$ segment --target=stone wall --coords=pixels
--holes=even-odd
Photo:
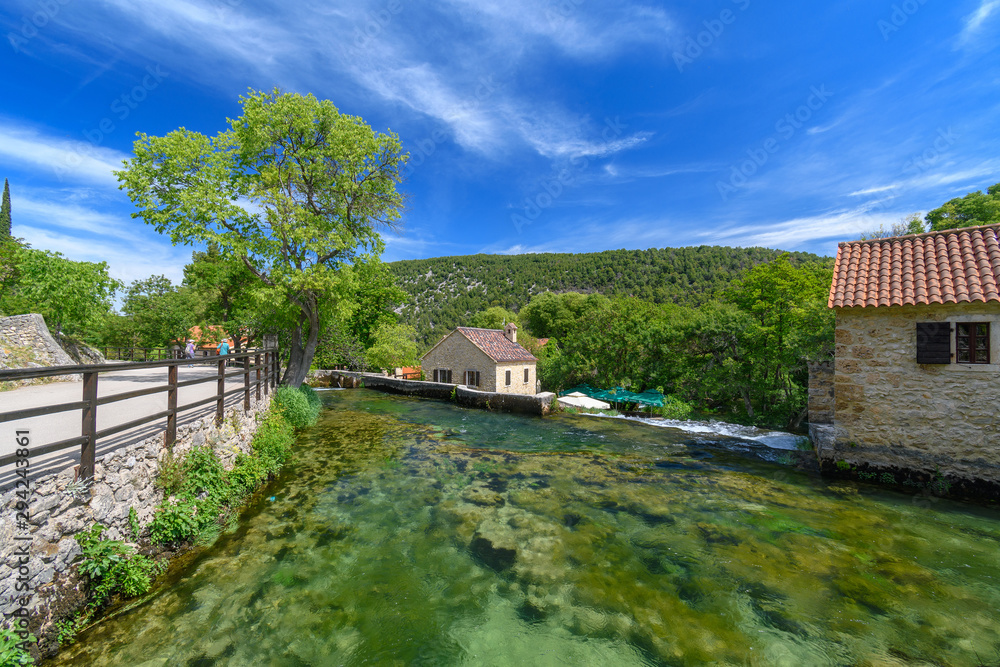
[[[426,378],[433,379],[434,369],[451,369],[453,384],[463,384],[465,371],[479,371],[481,385],[477,388],[487,391],[497,391],[497,375],[494,361],[464,336],[453,332],[422,358],[421,365]]]
[[[819,453],[822,459],[881,469],[907,471],[984,483],[991,488],[1000,488],[1000,371],[1000,362],[987,365],[922,365],[916,363],[916,323],[938,321],[992,321],[992,361],[1000,361],[1000,303],[841,309],[837,310],[833,447]]]
[[[808,367],[809,372],[808,395],[808,423],[813,424],[833,424],[835,404],[834,397],[834,362],[809,362]]]
[[[308,381],[314,386],[356,387],[361,386],[387,392],[443,400],[451,400],[453,391],[457,403],[464,406],[506,412],[540,415],[548,414],[555,396],[551,393],[534,394],[530,395],[480,391],[460,385],[400,379],[366,373],[320,370],[309,373]]]
[[[77,363],[63,350],[50,333],[41,314],[25,314],[0,318],[0,370],[65,365],[73,365]],[[67,375],[54,378],[42,378],[5,383],[5,385],[19,386],[59,380],[66,381],[76,381],[80,379],[78,375]]]
[[[46,588],[51,586],[56,574],[67,570],[81,551],[73,536],[97,522],[106,527],[105,539],[132,540],[128,523],[129,509],[134,508],[143,527],[151,521],[154,510],[163,500],[163,492],[154,485],[160,462],[167,453],[162,433],[141,442],[109,453],[97,459],[93,483],[88,486],[76,481],[73,469],[33,481],[30,491],[28,531],[32,539],[29,543],[15,541],[15,535],[24,535],[24,526],[19,526],[16,516],[16,489],[0,496],[0,547],[4,561],[0,570],[0,611],[8,613],[17,607],[11,600],[15,592],[18,556],[15,550],[20,544],[30,544],[27,562],[29,589],[35,593],[30,608],[36,614]],[[214,414],[192,424],[178,428],[178,438],[173,449],[175,455],[182,455],[193,446],[210,444],[229,469],[238,452],[251,452],[250,444],[258,422],[269,405],[269,398],[253,402],[251,411],[245,415],[241,407],[231,410],[221,426],[214,425]]]
[[[525,362],[505,362],[497,363],[495,381],[496,392],[508,394],[520,394],[535,395],[535,383],[536,377],[535,362]],[[506,385],[506,371],[511,371],[511,385]],[[529,382],[524,382],[524,371],[527,367],[529,374]]]
[[[554,393],[548,392],[537,394],[526,394],[478,391],[464,386],[459,386],[456,390],[456,401],[459,405],[502,412],[517,413],[543,416],[549,413],[555,397]]]

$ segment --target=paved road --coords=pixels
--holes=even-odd
[[[82,410],[71,410],[50,415],[0,423],[0,456],[11,454],[16,450],[15,431],[29,431],[31,446],[41,446],[81,435]],[[82,381],[29,386],[0,393],[0,412],[5,412],[60,403],[78,402],[82,400]],[[166,410],[168,393],[163,392],[98,406],[97,431]],[[168,368],[153,368],[116,371],[100,374],[98,384],[98,398],[140,389],[146,386],[161,386],[167,383]],[[100,458],[110,451],[142,440],[165,431],[166,418],[112,435],[98,441],[96,457]],[[73,447],[30,459],[31,478],[55,473],[79,464],[79,447]],[[194,386],[178,388],[178,405],[184,405],[216,394],[216,382],[205,382]],[[178,367],[178,382],[217,375],[215,363],[208,365]],[[215,412],[215,402],[210,403],[178,413],[178,426],[193,422]],[[14,466],[10,465],[0,469],[0,492],[12,487]],[[226,399],[226,411],[242,406],[242,393],[236,393]],[[243,376],[227,378],[226,391],[243,386]],[[236,372],[238,368],[229,368],[226,372]]]

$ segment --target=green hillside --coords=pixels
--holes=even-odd
[[[671,302],[687,305],[700,305],[748,268],[774,259],[784,251],[762,248],[735,248],[712,246],[635,250],[616,250],[593,253],[557,253],[510,255],[470,255],[392,262],[389,266],[399,285],[412,299],[399,309],[402,321],[415,327],[421,344],[429,344],[455,327],[467,323],[468,316],[492,306],[501,306],[517,312],[535,295],[547,291],[560,292],[575,291],[585,293],[598,292],[608,295],[633,296],[656,303]],[[813,254],[796,252],[789,255],[793,264],[826,259]]]

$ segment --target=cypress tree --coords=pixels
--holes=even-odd
[[[0,238],[7,238],[11,237],[11,212],[9,184],[6,178],[2,198],[2,205],[0,205]]]

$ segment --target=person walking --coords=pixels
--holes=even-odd
[[[229,354],[230,348],[229,344],[228,339],[224,339],[217,345],[217,351],[220,356],[225,356]]]
[[[193,340],[189,339],[186,346],[185,351],[185,355],[188,360],[193,360],[195,357],[195,346]],[[188,367],[193,367],[193,364],[188,363]]]

